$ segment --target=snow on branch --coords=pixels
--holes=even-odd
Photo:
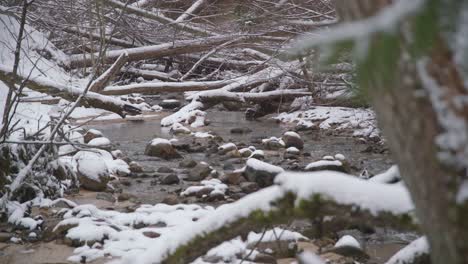
[[[83,90],[78,88],[71,87],[57,83],[45,77],[36,77],[29,79],[25,76],[14,76],[10,69],[7,67],[0,65],[0,80],[8,82],[20,83],[25,82],[25,86],[33,90],[46,94],[60,97],[70,101],[76,100],[79,96],[83,94]],[[133,114],[140,114],[140,110],[121,100],[104,95],[91,92],[88,92],[83,98],[82,105],[102,109],[119,114],[120,116],[124,117],[126,113]]]
[[[388,260],[385,264],[401,264],[424,263],[429,263],[429,245],[425,236],[417,239],[412,242],[399,251]]]
[[[160,58],[166,56],[170,56],[188,54],[212,49],[214,47],[229,41],[236,43],[250,42],[255,40],[264,39],[264,37],[259,35],[230,35],[226,36],[218,36],[201,38],[190,40],[186,40],[164,43],[156,45],[140,47],[125,49],[113,50],[106,52],[103,56],[103,61],[107,63],[113,63],[123,52],[127,52],[129,62],[143,60]],[[76,68],[89,66],[93,65],[95,58],[99,57],[98,52],[93,54],[80,54],[70,55],[68,65],[71,68]]]
[[[399,0],[379,12],[375,15],[368,18],[353,22],[342,23],[334,27],[322,30],[314,31],[314,34],[299,38],[290,52],[295,55],[300,54],[315,47],[338,43],[344,41],[353,40],[357,43],[367,40],[372,35],[379,32],[384,32],[393,31],[396,25],[404,19],[420,10],[426,0],[415,0],[411,1]]]
[[[377,221],[384,216],[386,220],[393,218],[395,226],[402,226],[415,225],[415,220],[409,214],[414,210],[414,206],[405,187],[401,185],[392,185],[368,182],[346,174],[328,171],[304,173],[285,172],[277,176],[275,185],[247,196],[233,203],[221,206],[211,213],[193,224],[174,231],[170,240],[156,240],[149,250],[142,254],[129,254],[117,263],[189,263],[204,254],[210,249],[223,242],[267,225],[283,223],[295,218],[312,217],[323,215],[328,215],[332,212],[339,213],[349,210],[360,213],[369,221]]]

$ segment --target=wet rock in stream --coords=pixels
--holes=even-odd
[[[160,138],[155,138],[148,144],[145,150],[145,155],[159,157],[168,160],[182,157],[176,150],[173,146],[171,142],[169,140]]]

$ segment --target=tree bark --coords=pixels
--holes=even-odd
[[[408,58],[404,34],[400,34],[401,47],[397,70],[385,74],[393,74],[394,82],[384,80],[380,72],[370,72],[365,85],[369,90],[378,119],[391,150],[399,166],[404,180],[410,191],[422,229],[427,235],[430,246],[432,263],[450,263],[455,264],[468,263],[468,244],[465,239],[468,235],[468,208],[466,202],[462,203],[457,202],[457,195],[467,169],[461,162],[449,165],[441,159],[441,146],[436,143],[441,134],[447,131],[439,117],[438,106],[434,104],[426,82],[431,78],[440,90],[442,99],[449,105],[448,111],[452,111],[455,118],[467,122],[468,116],[466,109],[457,110],[452,103],[457,96],[468,96],[459,75],[452,55],[443,39],[439,38],[429,54],[425,64],[417,64],[414,59]],[[393,1],[385,0],[376,1],[370,0],[337,0],[337,8],[343,20],[364,18],[370,15]],[[455,155],[467,148],[466,141],[458,149],[453,151]],[[381,41],[377,36],[371,40],[371,47]],[[427,76],[421,77],[421,72],[426,72]],[[452,120],[454,126],[457,120]]]

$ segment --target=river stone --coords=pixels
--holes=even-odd
[[[226,158],[241,158],[241,156],[240,152],[236,149],[234,150],[232,150],[228,152],[225,154]]]
[[[196,166],[197,164],[197,162],[195,160],[191,159],[185,159],[183,160],[179,163],[180,168],[181,167],[186,168],[192,168]]]
[[[174,205],[179,203],[179,197],[177,195],[173,194],[169,194],[162,200],[162,204],[163,203],[170,205]]]
[[[233,171],[231,172],[225,172],[220,178],[223,183],[232,184],[236,185],[246,180],[243,177],[241,172],[237,171]]]
[[[304,147],[304,142],[301,138],[300,135],[295,132],[291,131],[290,131],[283,133],[282,139],[284,142],[286,148],[293,147],[297,148],[298,149],[303,149]]]
[[[258,190],[259,188],[258,184],[255,182],[241,182],[240,185],[241,190],[246,193],[252,193]]]
[[[0,242],[8,242],[13,235],[12,233],[4,232],[0,232]]]
[[[103,137],[103,133],[95,129],[89,129],[84,135],[84,143],[87,143],[96,138]]]
[[[168,185],[174,184],[178,184],[180,181],[179,177],[175,174],[169,174],[167,175],[163,175],[161,178],[161,184]]]
[[[132,161],[129,164],[129,168],[131,172],[135,173],[139,173],[143,172],[143,168],[142,167],[138,162]]]
[[[204,179],[208,176],[209,176],[212,170],[208,164],[204,163],[201,163],[197,165],[189,171],[189,174],[186,180],[189,181],[200,181]]]
[[[257,159],[251,158],[246,162],[246,167],[244,173],[247,179],[252,182],[256,182],[261,188],[273,185],[274,178],[280,173],[284,171],[281,167],[278,167],[259,160]]]
[[[133,198],[137,198],[135,196],[129,193],[125,192],[118,194],[118,201],[125,201],[129,200]]]
[[[101,193],[97,193],[96,198],[97,200],[101,200],[108,201],[112,203],[113,203],[117,200],[115,198],[112,194],[105,192],[99,192]]]
[[[95,158],[90,158],[77,160],[77,167],[78,177],[81,187],[88,190],[93,191],[104,191],[109,181],[109,172],[106,164],[102,161],[98,155],[95,155]]]
[[[263,146],[268,150],[277,150],[285,147],[284,141],[275,137],[270,137],[272,138],[263,139],[262,142]]]
[[[173,109],[177,108],[181,106],[181,102],[179,100],[173,99],[166,99],[159,103],[159,107],[160,106],[165,109]]]
[[[255,255],[253,262],[258,263],[268,263],[275,264],[277,263],[276,259],[272,256],[267,254],[259,253]]]
[[[151,141],[147,146],[145,150],[145,155],[159,157],[167,160],[176,158],[180,158],[181,156],[175,149],[169,140],[164,139],[160,138],[156,138]]]
[[[147,237],[152,238],[156,238],[160,237],[160,234],[153,231],[144,231],[142,234]]]
[[[158,168],[157,172],[162,173],[173,173],[174,171],[174,170],[168,167],[162,167]]]
[[[229,143],[222,145],[219,147],[218,148],[218,152],[220,155],[224,155],[230,152],[236,150],[237,152],[237,146],[233,143]]]
[[[241,128],[232,128],[230,131],[230,133],[237,134],[245,134],[253,132],[251,131],[253,130],[247,127],[243,127]]]

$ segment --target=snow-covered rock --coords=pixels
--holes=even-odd
[[[110,150],[111,148],[111,142],[108,138],[104,137],[99,137],[93,139],[88,142],[88,145],[97,148],[102,148],[100,149]]]
[[[291,131],[290,131],[283,133],[282,139],[284,143],[286,148],[293,147],[297,148],[298,149],[303,149],[304,147],[304,142],[300,136],[300,135],[295,132]]]
[[[76,172],[77,171],[77,167],[80,160],[85,160],[83,161],[92,160],[99,160],[106,165],[110,174],[116,176],[127,176],[130,172],[129,165],[124,161],[120,159],[114,159],[111,153],[107,151],[100,149],[88,149],[85,151],[80,151],[74,155],[71,160],[71,164]]]
[[[219,179],[209,179],[211,180],[207,180],[201,181],[201,186],[193,186],[189,187],[180,194],[183,196],[190,196],[194,195],[200,197],[209,197],[217,199],[221,199],[224,198],[225,193],[227,189],[227,185],[222,183]]]
[[[84,142],[87,143],[96,138],[103,137],[103,135],[101,131],[94,129],[89,129],[84,135]]]
[[[294,155],[298,155],[300,154],[300,150],[298,148],[294,147],[289,147],[286,149],[286,153]]]
[[[81,159],[77,160],[77,166],[78,178],[81,186],[87,190],[96,191],[101,191],[105,190],[110,178],[109,175],[109,171],[106,163],[99,159],[99,156],[91,152],[87,156]]]
[[[361,245],[360,244],[353,236],[349,235],[346,235],[342,237],[335,243],[334,248],[345,247],[352,247],[361,249]]]
[[[179,134],[189,134],[191,133],[190,129],[187,128],[182,125],[183,124],[178,123],[174,123],[171,127],[170,131],[174,134],[178,135]]]
[[[351,257],[361,261],[366,260],[370,257],[362,250],[362,248],[359,242],[353,237],[349,235],[345,235],[338,240],[334,246],[335,247],[329,251],[333,252],[342,255],[342,256]]]
[[[333,157],[337,160],[343,161],[346,160],[346,157],[342,154],[339,153],[337,154]]]
[[[265,158],[265,154],[263,150],[254,150],[250,156],[248,157],[251,158],[257,159],[259,160],[263,160]]]
[[[175,149],[170,141],[166,139],[159,138],[155,138],[148,144],[145,150],[145,155],[159,157],[167,160],[176,158],[180,158],[181,156]]]
[[[251,158],[247,161],[244,173],[246,177],[249,181],[255,182],[261,187],[266,187],[272,185],[276,176],[280,173],[284,171],[282,168],[267,163],[254,158]]]
[[[218,147],[218,153],[222,155],[223,155],[231,151],[236,150],[237,150],[237,146],[233,143],[227,143]]]
[[[311,171],[330,170],[344,172],[346,172],[346,169],[342,162],[338,160],[322,160],[314,162],[308,164],[305,168],[306,171]]]
[[[239,149],[239,153],[240,153],[242,157],[247,157],[251,156],[254,151],[255,151],[255,147],[250,146],[250,147]]]
[[[269,137],[271,138],[264,139],[262,140],[262,144],[264,145],[266,149],[271,150],[277,150],[285,147],[285,144],[283,140],[275,137]]]

